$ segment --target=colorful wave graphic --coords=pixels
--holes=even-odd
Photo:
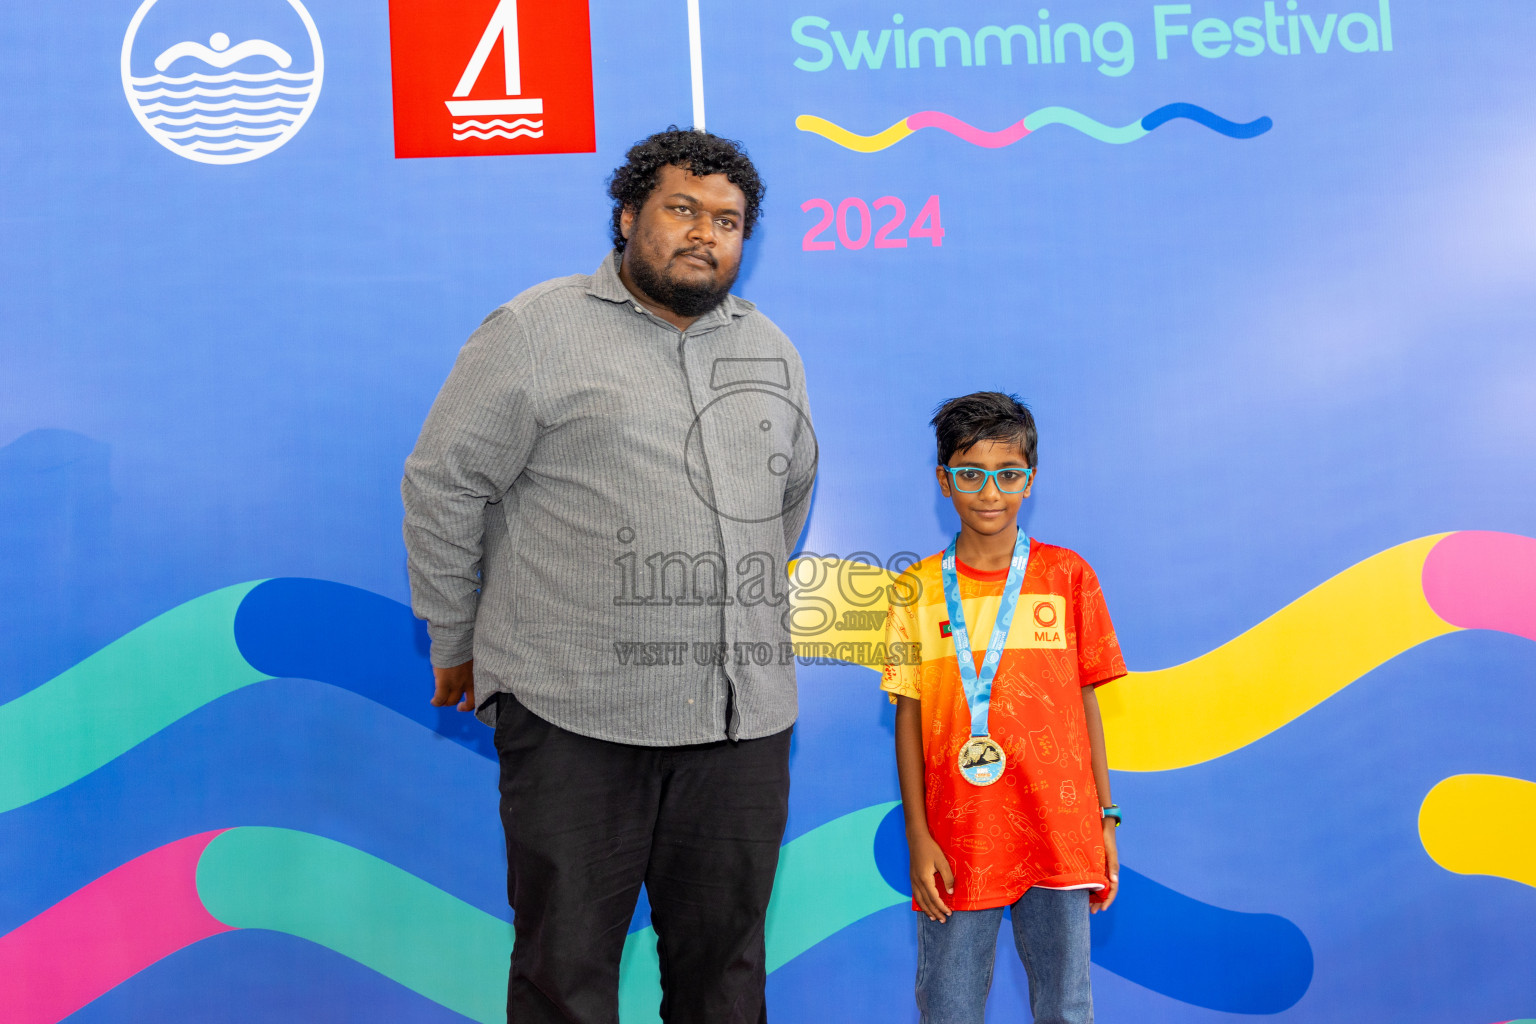
[[[188,728],[204,734],[213,723],[240,771],[209,793],[223,820],[252,813],[267,826],[302,817],[328,831],[327,820],[282,797],[327,778],[325,805],[367,805],[374,795],[377,768],[350,757],[344,767],[328,761],[330,743],[291,750],[292,742],[248,729],[251,708],[303,701],[300,678],[320,680],[367,698],[437,733],[425,746],[399,734],[394,757],[443,759],[449,752],[431,743],[452,740],[455,750],[490,757],[486,731],[466,718],[424,706],[425,644],[407,607],[370,592],[318,580],[278,579],[226,588],[172,609],[0,710],[0,779],[9,809],[62,790],[51,802],[94,806],[92,793],[70,785],[203,706],[264,680],[276,681],[273,700],[224,713],[210,707],[167,748],[133,759],[164,782],[193,767],[206,771],[206,754],[180,754]],[[380,953],[312,923],[276,921],[231,913],[199,886],[201,907],[167,893],[166,871],[194,871],[200,882],[211,862],[197,842],[222,850],[235,841],[216,829],[170,844],[156,857],[135,858],[0,938],[0,978],[40,979],[0,986],[0,1010],[24,1020],[55,1020],[178,949],[230,928],[260,927],[317,941],[433,999],[433,989]],[[1273,1013],[1298,1000],[1310,981],[1312,951],[1300,929],[1273,915],[1236,914],[1184,897],[1126,869],[1125,883],[1165,897],[1156,916],[1115,911],[1095,918],[1095,933],[1112,939],[1096,954],[1109,968],[1142,985],[1211,1008]],[[770,920],[769,963],[775,969],[868,914],[904,905],[904,845],[896,806],[885,802],[842,816],[785,844]],[[400,845],[400,815],[413,822],[434,820],[429,792],[406,789],[384,813],[349,817],[347,843],[290,828],[270,830],[290,837],[272,856],[264,884],[286,891],[301,883],[270,874],[286,864],[307,865],[305,851],[385,847],[431,874],[444,857],[435,844]],[[660,992],[652,932],[641,928],[630,941],[623,971],[626,1021],[653,1019]],[[373,871],[415,880],[395,887],[441,895],[417,900],[413,914],[436,902],[491,929],[500,919],[375,856],[373,869],[350,868],[346,877],[371,879]],[[108,956],[70,959],[65,978],[33,970],[35,957],[65,940],[131,947]],[[300,902],[331,921],[364,921],[370,933],[391,933],[394,910],[346,908],[312,894]],[[53,699],[103,711],[73,728],[63,723]],[[1188,948],[1172,976],[1167,963],[1134,955],[1134,949],[1171,948]],[[349,734],[385,725],[363,721],[329,737],[339,749],[354,749]],[[1238,963],[1195,956],[1219,949],[1262,950]],[[121,806],[130,820],[157,804],[148,793]],[[503,957],[489,990],[499,1006]],[[255,776],[276,796],[248,793]],[[28,723],[34,713],[48,732],[39,738]],[[69,868],[34,876],[63,882]],[[464,736],[444,730],[444,720],[464,726]],[[333,899],[349,890],[338,882],[327,886]],[[195,829],[200,812],[176,815]],[[108,855],[114,844],[106,833],[99,849]],[[103,785],[117,793],[123,781],[108,778]],[[389,888],[368,880],[364,892]],[[43,755],[49,742],[64,754]]]
[[[813,115],[799,115],[795,123],[799,130],[817,134],[842,147],[859,153],[872,153],[887,149],[921,129],[932,128],[947,132],[970,144],[987,148],[999,148],[1011,145],[1024,137],[1051,125],[1063,125],[1098,141],[1111,144],[1123,144],[1135,141],[1172,120],[1185,118],[1232,139],[1250,139],[1269,131],[1274,124],[1267,115],[1245,123],[1232,122],[1197,104],[1178,102],[1165,105],[1124,126],[1107,125],[1071,108],[1056,106],[1041,108],[1012,125],[997,131],[986,131],[941,111],[923,111],[912,114],[875,135],[859,135],[829,120]]]
[[[404,606],[369,592],[321,580],[281,579],[234,585],[202,596],[161,615],[23,696],[0,706],[0,812],[19,807],[66,786],[194,710],[243,686],[278,677],[312,678],[356,691],[436,730],[436,712],[420,700],[420,681],[428,672],[421,629]],[[1340,573],[1229,642],[1183,665],[1135,673],[1100,692],[1115,769],[1157,772],[1202,763],[1250,744],[1303,714],[1361,676],[1421,642],[1462,629],[1492,629],[1536,640],[1536,539],[1476,531],[1431,536],[1390,548]],[[841,612],[853,609],[837,584],[838,563],[829,560],[820,586],[794,595],[803,607],[819,600]],[[62,706],[111,706],[114,715],[88,719],[53,713]],[[484,730],[466,730],[453,738],[491,756]],[[881,630],[838,632],[838,641],[880,642]]]
[[[0,707],[0,813],[25,805],[70,784],[206,704],[255,683],[283,677],[314,679],[359,693],[437,731],[439,713],[422,701],[422,680],[431,678],[420,626],[405,606],[367,591],[319,580],[278,579],[234,585],[196,598],[158,616],[40,686]],[[466,721],[450,738],[491,757],[488,731]],[[60,706],[111,708],[112,714],[87,717],[57,715]]]
[[[272,825],[328,836],[374,854],[489,912],[505,915],[505,863],[500,821],[474,793],[494,801],[499,768],[492,761],[372,701],[337,687],[303,679],[280,679],[241,689],[180,720],[99,770],[47,798],[0,817],[0,897],[0,935],[39,914],[59,898],[144,852],[177,838],[236,825]],[[55,854],[57,834],[74,835],[80,821],[91,821],[90,835]],[[453,778],[463,799],[445,800],[438,778]]]
[[[1260,740],[1389,660],[1432,638],[1466,629],[1495,630],[1536,640],[1536,540],[1512,534],[1471,531],[1428,536],[1390,548],[1341,572],[1225,644],[1189,662],[1157,671],[1137,671],[1098,692],[1113,769],[1148,773],[1185,767],[1218,758]],[[834,610],[834,616],[871,609],[853,605],[843,593],[837,560],[824,560],[819,586],[796,595],[805,609],[817,601]],[[837,641],[875,644],[884,638],[880,629],[838,631]],[[895,577],[861,565],[861,592]]]
[[[264,928],[299,936],[343,954],[473,1019],[492,1022],[503,997],[506,956],[510,949],[510,926],[381,860],[346,845],[305,833],[259,826],[210,832],[169,843],[112,871],[0,939],[0,975],[7,1020],[22,1024],[53,1024],[151,964],[205,938],[237,928]],[[502,985],[485,984],[499,971]]]
[[[99,877],[0,939],[0,1006],[13,1024],[54,1024],[161,959],[209,937],[237,929],[264,929],[302,938],[341,954],[458,1013],[488,1024],[504,1018],[505,969],[513,937],[512,925],[361,849],[317,835],[284,828],[249,826],[203,832],[160,846]],[[1139,910],[1113,910],[1095,919],[1094,958],[1142,985],[1176,975],[1171,996],[1214,1009],[1251,1013],[1274,1013],[1295,1003],[1310,985],[1313,954],[1299,928],[1280,917],[1224,910],[1190,899],[1126,869],[1123,881]],[[771,972],[863,917],[909,901],[889,880],[905,881],[905,861],[899,805],[883,802],[843,816],[789,842],[783,849],[767,926],[768,967]],[[621,1018],[628,1024],[659,1020],[660,986],[654,931],[646,927],[629,934],[621,963]]]
[[[19,807],[68,785],[199,707],[254,682],[281,677],[312,678],[358,692],[436,731],[440,715],[419,700],[427,661],[420,627],[403,605],[366,591],[318,580],[281,579],[242,584],[211,593],[164,613],[36,689],[0,707],[0,811]],[[1359,676],[1420,642],[1463,628],[1492,629],[1536,639],[1536,540],[1505,534],[1468,532],[1427,537],[1390,549],[1346,570],[1228,643],[1189,663],[1154,672],[1138,672],[1102,692],[1118,769],[1147,771],[1198,763],[1237,749],[1292,720]],[[800,600],[847,604],[834,582],[837,564],[832,562],[820,588],[796,594]],[[51,713],[59,706],[111,707],[114,714],[90,721]],[[490,757],[483,730],[470,729],[451,738]],[[880,631],[838,633],[838,639],[879,641]]]
[[[312,833],[263,826],[198,833],[123,864],[0,938],[0,978],[22,979],[0,989],[8,1019],[54,1022],[174,951],[226,930],[257,927],[299,936],[347,956],[452,1009],[487,1021],[499,1013],[508,925],[386,860]],[[276,579],[227,587],[172,609],[0,709],[0,809],[17,809],[69,786],[205,705],[258,682],[286,678],[315,679],[357,693],[489,759],[484,730],[422,704],[426,643],[408,608],[373,593],[319,580]],[[1344,571],[1218,649],[1181,666],[1133,675],[1102,692],[1116,767],[1150,771],[1198,763],[1256,741],[1399,653],[1428,639],[1462,629],[1494,629],[1536,640],[1536,540],[1507,534],[1467,532],[1428,537],[1389,549]],[[1138,897],[1095,919],[1095,961],[1131,980],[1185,1002],[1227,1012],[1274,1013],[1295,1003],[1310,985],[1313,958],[1306,937],[1290,922],[1271,914],[1239,914],[1189,899],[1125,868],[1122,878]],[[775,969],[859,919],[905,902],[899,814],[879,803],[833,820],[785,845],[770,921],[769,958]],[[1535,841],[1484,842],[1492,807],[1536,809],[1536,784],[1490,776],[1457,776],[1434,788],[1419,815],[1424,848],[1447,870],[1494,875],[1536,885]],[[629,939],[622,974],[625,1021],[653,1020],[660,995],[653,932],[643,927]],[[421,976],[422,953],[442,928],[455,935],[494,933],[496,954],[463,962],[475,982]],[[797,594],[798,601],[841,600],[833,561],[818,589]],[[111,710],[88,718],[55,714],[61,705]],[[879,640],[877,631],[839,633],[839,640]],[[456,736],[443,721],[470,726]]]
[[[1255,742],[1308,711],[1365,674],[1420,643],[1463,629],[1497,630],[1536,640],[1536,540],[1511,534],[1472,531],[1428,537],[1396,546],[1350,567],[1224,645],[1189,662],[1156,672],[1136,673],[1101,692],[1107,738],[1117,769],[1133,771],[1160,771],[1208,761]]]

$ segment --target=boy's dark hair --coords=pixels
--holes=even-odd
[[[998,441],[1014,444],[1024,453],[1026,464],[1033,469],[1037,463],[1037,430],[1031,410],[1016,396],[997,392],[978,392],[948,400],[937,409],[931,422],[936,434],[939,465],[946,465],[955,452],[967,449],[982,441]]]
[[[746,205],[743,215],[743,238],[750,238],[758,218],[765,187],[741,143],[701,131],[683,130],[674,125],[637,143],[628,150],[625,164],[615,169],[609,180],[608,193],[614,201],[611,229],[613,245],[622,252],[626,243],[621,231],[621,217],[625,207],[638,211],[655,188],[658,171],[670,163],[699,176],[722,174],[742,191]]]

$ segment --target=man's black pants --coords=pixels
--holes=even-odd
[[[508,1019],[511,1024],[617,1024],[619,961],[642,882],[649,896],[662,974],[661,1018],[669,1024],[762,1024],[766,1021],[764,922],[787,815],[789,730],[761,739],[677,747],[642,747],[585,738],[540,719],[509,694],[499,694],[495,740],[501,767],[501,813],[507,841],[509,895],[516,933],[509,978]]]

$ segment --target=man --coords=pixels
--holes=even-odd
[[[404,468],[405,533],[415,613],[429,622],[438,705],[474,711],[495,729],[515,931],[508,995],[509,1021],[616,1023],[619,959],[642,882],[649,896],[662,973],[664,1021],[711,1023],[764,1021],[764,919],[787,813],[789,735],[796,713],[792,649],[788,647],[785,563],[805,521],[816,461],[801,364],[793,345],[754,305],[730,294],[764,194],[755,168],[735,144],[708,134],[671,129],[636,144],[612,179],[614,252],[591,274],[547,280],[491,313],[465,345]]]

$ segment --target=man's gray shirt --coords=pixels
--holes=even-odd
[[[508,691],[541,718],[581,735],[634,744],[664,746],[767,736],[789,727],[796,718],[794,663],[788,641],[785,565],[806,518],[817,459],[801,364],[793,343],[750,303],[732,295],[683,333],[642,308],[618,278],[616,253],[593,274],[559,278],[531,288],[487,317],[465,345],[430,412],[404,473],[405,534],[414,612],[429,622],[432,664],[447,667],[473,659],[481,718],[493,723],[495,692]]]

